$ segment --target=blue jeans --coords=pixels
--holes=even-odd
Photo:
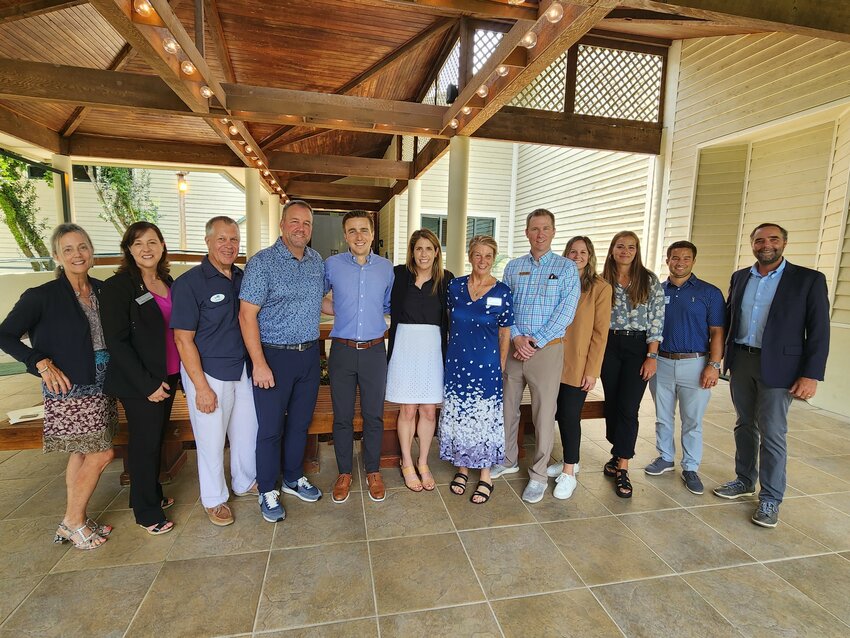
[[[712,392],[701,387],[700,377],[706,365],[707,358],[674,360],[659,357],[657,361],[657,373],[650,381],[650,390],[655,402],[656,414],[656,447],[660,456],[666,461],[675,462],[675,446],[674,437],[676,404],[678,400],[681,421],[682,469],[686,471],[698,471],[702,456],[702,420]]]

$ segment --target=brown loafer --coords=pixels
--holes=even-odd
[[[234,518],[232,512],[226,503],[210,508],[205,508],[210,522],[217,526],[227,526],[234,523]]]
[[[385,500],[385,487],[380,472],[374,472],[372,473],[368,473],[366,479],[369,490],[369,495],[372,500],[378,502]]]
[[[334,503],[343,503],[348,499],[350,491],[352,479],[352,474],[340,474],[335,483],[332,492],[332,499]]]

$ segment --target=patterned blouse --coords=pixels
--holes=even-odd
[[[611,317],[611,330],[622,330],[647,331],[646,343],[663,341],[663,333],[665,309],[664,293],[663,288],[656,276],[650,273],[651,280],[650,285],[649,297],[646,303],[633,307],[629,299],[626,288],[617,283],[614,287],[614,300]]]
[[[100,317],[98,300],[93,291],[89,298],[89,304],[84,303],[78,294],[78,300],[85,316],[89,323],[93,347],[93,351],[106,350],[105,340],[103,334]]]

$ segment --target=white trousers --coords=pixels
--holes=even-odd
[[[229,493],[224,474],[224,447],[226,435],[230,443],[230,463],[232,487],[235,492],[246,492],[256,478],[256,461],[255,452],[258,427],[254,405],[252,384],[244,367],[239,381],[221,381],[205,373],[207,381],[217,397],[217,409],[209,414],[200,412],[197,408],[195,387],[181,363],[181,375],[197,449],[201,500],[204,507],[214,507],[228,501]]]

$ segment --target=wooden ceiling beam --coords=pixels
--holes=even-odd
[[[418,10],[432,12],[437,14],[457,16],[464,15],[477,18],[488,19],[528,20],[536,18],[536,12],[533,7],[515,6],[504,3],[493,2],[489,0],[383,0],[384,3],[407,7],[414,7]]]
[[[83,4],[88,0],[30,0],[28,1],[20,2],[0,8],[0,24],[4,24],[31,17]]]
[[[210,28],[212,44],[221,65],[224,71],[226,81],[232,83],[236,83],[236,77],[219,13],[217,0],[204,0],[204,12],[207,23]]]
[[[659,154],[661,142],[661,128],[656,124],[584,116],[512,107],[505,107],[480,127],[473,136],[494,140],[608,150],[634,153]]]
[[[269,152],[269,166],[272,171],[277,171],[308,174],[315,174],[393,179],[407,179],[410,173],[410,162],[360,157],[325,155],[316,155],[278,151]]]
[[[442,33],[456,24],[456,20],[444,19],[437,21],[364,71],[334,91],[335,94],[345,94],[375,76],[388,66],[403,57],[423,43]],[[279,139],[286,133],[296,127],[288,125],[279,128],[259,142],[264,150],[269,150],[280,145]],[[322,135],[324,131],[311,134],[311,136]],[[287,140],[285,144],[291,144],[292,140]]]
[[[306,200],[314,210],[344,211],[357,210],[365,210],[371,212],[376,212],[380,210],[382,206],[380,202],[372,202],[340,200],[326,200],[315,198],[310,198]]]
[[[698,18],[758,31],[769,31],[788,32],[807,36],[837,40],[850,41],[850,4],[845,0],[737,0],[733,2],[728,0],[621,0],[619,4],[621,8],[639,9],[677,14],[682,16]],[[590,5],[594,0],[569,0],[575,4]]]
[[[80,134],[75,134],[66,140],[68,147],[68,153],[74,156],[135,161],[166,162],[181,164],[193,164],[223,166],[241,166],[243,162],[223,145],[211,144],[176,143],[172,141],[129,139]]]
[[[471,135],[501,108],[507,104],[558,57],[604,18],[606,14],[618,4],[618,0],[583,0],[582,5],[572,4],[563,4],[563,17],[556,23],[549,22],[543,14],[550,3],[541,3],[539,9],[540,15],[535,22],[520,21],[503,37],[495,51],[466,87],[461,90],[460,95],[445,115],[443,133],[452,134],[451,124],[454,119],[458,125],[453,132],[457,134]],[[530,31],[536,35],[536,43],[529,49],[520,46],[523,39]],[[475,94],[482,85],[487,85],[489,92],[485,98]],[[503,66],[507,67],[508,75],[500,76],[496,70]],[[464,106],[473,108],[468,114],[463,113]]]
[[[67,144],[56,132],[27,118],[20,114],[0,105],[0,131],[27,142],[58,154],[65,152]]]
[[[449,150],[449,141],[445,139],[433,139],[428,141],[416,156],[411,164],[410,180],[418,178],[440,159]]]
[[[287,194],[292,198],[308,199],[315,198],[330,200],[334,199],[369,202],[381,202],[392,189],[388,187],[307,181],[294,180],[287,183]]]

